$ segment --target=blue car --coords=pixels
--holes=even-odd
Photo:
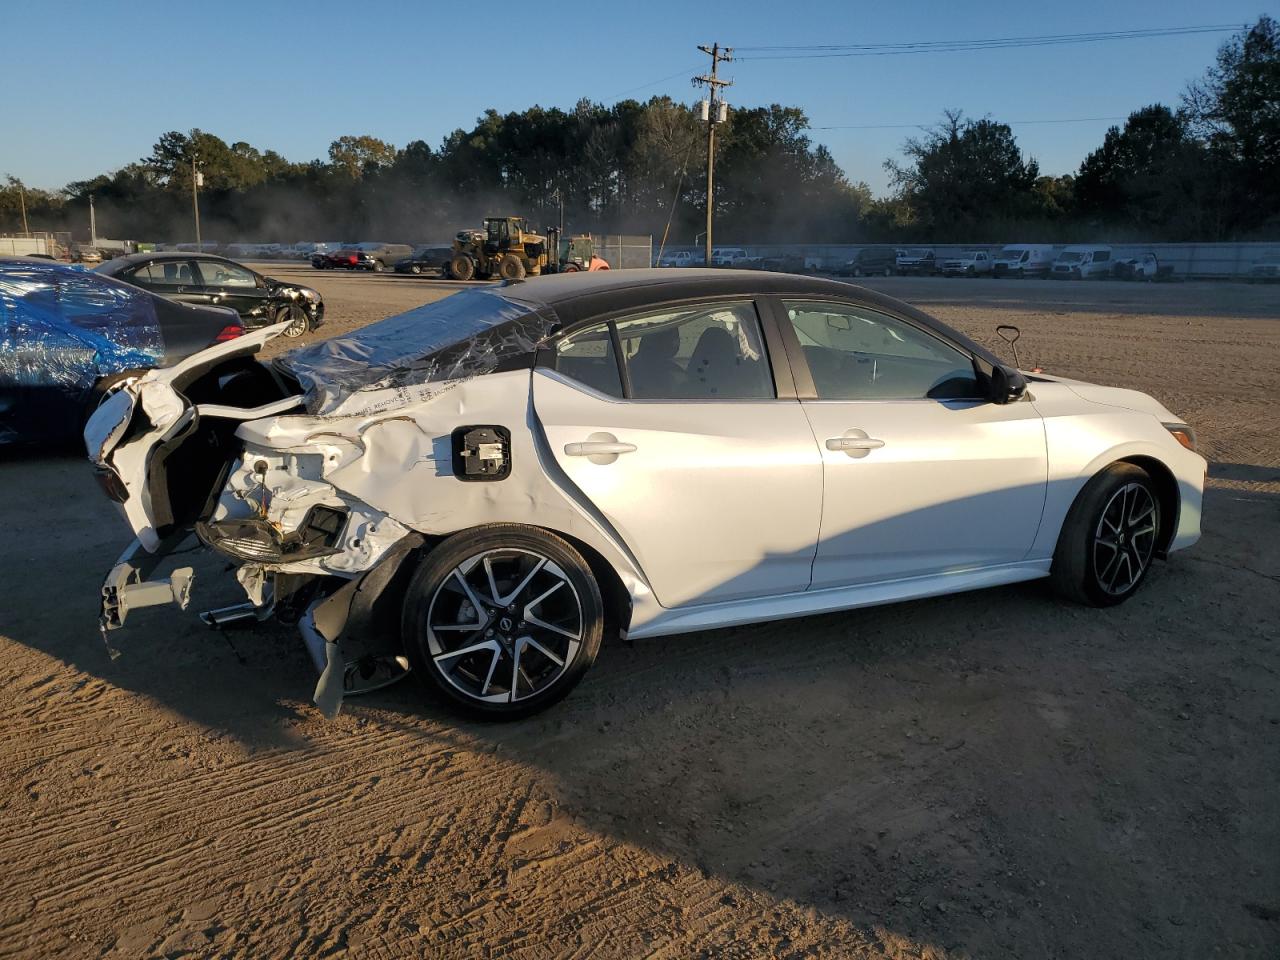
[[[245,330],[235,310],[178,304],[111,278],[39,258],[0,258],[0,445],[61,442],[77,436],[98,395],[94,392],[100,380],[126,371],[168,365],[211,344],[241,335]]]

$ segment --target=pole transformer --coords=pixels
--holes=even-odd
[[[706,266],[710,267],[713,247],[712,227],[714,204],[714,163],[715,129],[717,124],[727,119],[727,107],[724,103],[721,88],[731,85],[732,81],[720,79],[718,75],[718,64],[732,61],[732,49],[716,44],[710,46],[700,45],[698,49],[710,56],[712,61],[710,74],[693,77],[694,84],[708,86],[708,95],[706,117],[707,126],[706,187],[707,192],[705,246],[704,254]]]

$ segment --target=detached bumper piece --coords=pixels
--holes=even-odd
[[[168,549],[159,550],[154,554],[147,553],[136,539],[122,554],[108,575],[102,586],[99,626],[105,642],[107,633],[123,627],[130,610],[173,603],[183,610],[188,606],[194,573],[191,567],[177,568],[168,578],[148,582],[147,578],[163,557],[179,544],[175,543]],[[119,653],[108,643],[108,650],[113,660]]]
[[[347,511],[316,504],[309,510],[303,522],[297,530],[284,534],[268,520],[257,518],[200,522],[196,524],[196,534],[204,544],[215,550],[240,561],[258,563],[277,563],[307,560],[332,555],[338,552],[336,546],[347,520]]]

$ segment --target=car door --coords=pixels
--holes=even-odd
[[[999,405],[984,399],[971,354],[911,322],[851,302],[797,300],[770,300],[791,353],[803,408],[819,443],[824,465],[823,515],[811,589],[902,579],[1019,562],[1027,556],[1038,529],[1046,491],[1046,442],[1042,420],[1030,401]]]
[[[564,476],[632,552],[663,607],[672,607],[804,591],[808,586],[819,529],[822,494],[822,463],[811,429],[794,393],[785,360],[772,367],[754,302],[745,299],[669,306],[575,330],[555,343],[552,358],[533,372],[533,404],[552,457]],[[783,356],[779,341],[773,354]]]
[[[173,300],[190,303],[208,303],[209,299],[203,290],[193,261],[184,259],[165,259],[145,262],[121,275],[122,280]]]
[[[254,272],[232,261],[201,258],[196,261],[202,289],[207,303],[233,308],[241,317],[247,327],[258,327],[271,323],[270,294]]]

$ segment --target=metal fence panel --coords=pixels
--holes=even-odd
[[[593,237],[598,254],[607,261],[612,269],[648,268],[652,266],[652,254],[653,244],[651,235],[597,235]]]

